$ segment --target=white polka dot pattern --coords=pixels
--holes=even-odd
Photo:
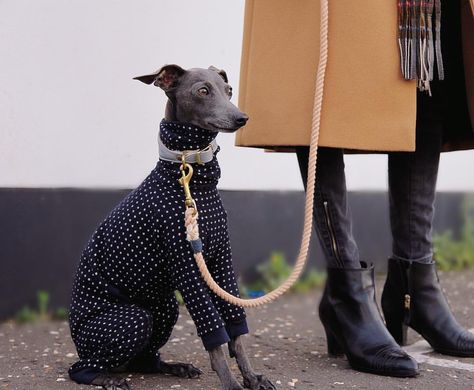
[[[180,291],[206,348],[210,349],[248,331],[243,309],[223,301],[210,291],[203,281],[193,257],[192,249],[186,240],[184,222],[184,194],[178,182],[180,175],[179,164],[160,160],[150,175],[115,208],[98,228],[83,252],[73,286],[70,314],[71,333],[81,359],[70,368],[70,375],[74,380],[86,383],[89,377],[80,374],[100,372],[123,364],[139,354],[158,355],[158,350],[167,342],[179,313],[173,290]],[[200,230],[204,254],[213,277],[223,288],[235,295],[239,294],[232,264],[232,256],[227,227],[227,217],[216,186],[221,173],[215,156],[212,161],[203,165],[195,165],[191,189],[200,211]],[[190,150],[206,147],[217,134],[179,122],[161,121],[160,138],[168,148],[175,150]]]

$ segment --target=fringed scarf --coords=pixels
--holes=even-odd
[[[430,82],[433,80],[434,74],[435,52],[436,57],[439,81],[444,79],[444,72],[440,38],[441,32],[441,0],[398,0],[398,21],[399,27],[398,38],[401,60],[401,70],[405,79],[410,80],[416,79],[419,91],[426,91],[431,97]]]

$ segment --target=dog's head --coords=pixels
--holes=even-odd
[[[226,72],[212,66],[207,69],[197,68],[186,70],[176,65],[166,65],[154,73],[133,78],[148,84],[153,84],[161,88],[166,94],[172,107],[171,119],[196,125],[202,128],[217,132],[234,132],[247,123],[248,116],[237,108],[230,100],[232,96],[232,88],[228,83]]]

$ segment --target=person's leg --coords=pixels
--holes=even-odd
[[[318,154],[314,203],[314,218],[316,230],[329,267],[346,268],[360,268],[358,248],[352,234],[352,221],[350,209],[348,204],[344,167],[343,149],[319,147]],[[306,190],[308,170],[309,147],[297,147],[297,156],[301,175]]]
[[[433,259],[432,236],[432,225],[434,214],[434,204],[443,128],[442,122],[434,120],[423,120],[419,119],[417,125],[417,139],[415,152],[404,152],[390,153],[388,158],[389,174],[389,190],[390,216],[393,244],[393,258],[401,260],[414,261],[424,263],[431,263]]]
[[[445,121],[449,121],[449,128],[455,128],[451,111],[452,103],[463,90],[464,85],[456,85],[460,80],[458,73],[463,73],[459,25],[460,1],[443,2],[442,30],[443,54],[445,58],[446,77],[444,81],[434,80],[432,84],[432,97],[417,93],[417,134],[416,151],[412,153],[394,153],[389,156],[390,209],[393,240],[393,256],[389,260],[387,277],[382,296],[382,307],[389,331],[400,344],[406,344],[406,332],[408,325],[422,335],[436,351],[454,356],[474,356],[474,335],[459,325],[452,313],[440,286],[433,254],[431,237],[437,174]]]
[[[412,153],[392,153],[389,157],[390,210],[393,241],[393,255],[389,260],[387,277],[382,296],[382,306],[388,329],[398,343],[405,344],[408,325],[422,335],[437,352],[457,356],[474,356],[474,336],[458,324],[451,311],[440,286],[433,254],[432,241],[432,228],[436,182],[442,139],[443,122],[438,118],[437,110],[430,109],[418,117],[417,126],[417,150]]]
[[[373,271],[373,266],[360,262],[358,249],[352,234],[352,222],[347,197],[344,168],[343,153],[341,149],[320,148],[318,152],[318,162],[314,201],[314,217],[317,232],[327,260],[328,277],[323,295],[319,307],[320,318],[326,331],[329,355],[345,354],[351,366],[356,370],[391,376],[416,376],[418,372],[417,363],[400,348],[385,327],[376,304]],[[308,147],[296,150],[302,176],[305,183],[307,178]]]

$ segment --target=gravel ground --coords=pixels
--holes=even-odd
[[[288,295],[263,308],[247,310],[252,334],[246,337],[247,349],[255,368],[269,377],[279,389],[345,389],[349,388],[374,389],[474,389],[474,359],[458,359],[433,353],[422,355],[435,364],[421,363],[421,376],[414,379],[399,379],[360,373],[352,370],[344,359],[328,358],[323,330],[317,315],[317,303],[322,292],[316,291],[306,295]],[[66,322],[53,322],[22,325],[7,322],[0,325],[0,389],[17,390],[84,390],[91,387],[77,385],[68,380],[67,371],[69,365],[75,361],[76,355]],[[216,390],[220,389],[217,377],[211,370],[207,355],[195,333],[193,324],[184,308],[169,343],[163,348],[162,355],[165,360],[190,362],[203,370],[204,374],[198,380],[184,380],[171,377],[134,374],[129,375],[130,382],[134,390],[155,390],[168,389],[191,390],[197,389]],[[454,311],[459,321],[468,328],[474,328],[474,271],[441,274],[441,278]],[[411,344],[421,339],[411,331],[410,336]],[[236,365],[232,362],[232,369],[240,379]],[[382,280],[378,280],[378,287],[382,287]]]

